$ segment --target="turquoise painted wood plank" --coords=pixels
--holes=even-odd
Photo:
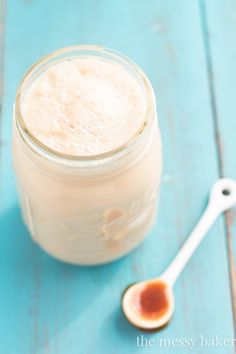
[[[142,334],[127,323],[120,312],[119,303],[120,295],[125,286],[131,282],[160,273],[177,251],[203,210],[209,188],[218,175],[218,162],[205,52],[198,1],[181,0],[174,7],[172,1],[149,0],[147,4],[133,0],[116,2],[98,1],[33,1],[12,0],[8,5],[7,30],[6,35],[4,116],[3,137],[7,144],[3,146],[3,158],[1,165],[2,185],[0,227],[0,313],[0,336],[1,350],[5,353],[21,354],[36,353],[62,354],[87,353],[140,353],[140,348],[136,345],[137,336]],[[53,260],[37,247],[30,239],[20,219],[10,156],[12,104],[17,84],[25,70],[40,56],[60,47],[77,43],[100,43],[126,53],[141,65],[151,78],[157,95],[159,116],[163,138],[164,152],[164,170],[159,213],[156,225],[150,236],[135,252],[113,264],[94,268],[69,266]],[[220,219],[191,261],[176,287],[176,313],[170,325],[161,332],[148,337],[156,341],[153,347],[142,348],[142,353],[156,353],[162,338],[190,338],[196,341],[192,353],[209,353],[209,348],[200,347],[200,334],[209,339],[217,334],[223,338],[233,338],[233,329],[224,224]],[[162,353],[189,353],[189,347],[167,347],[161,347]],[[233,353],[233,347],[223,349],[225,353]],[[222,353],[222,348],[214,348],[214,353]]]
[[[212,73],[212,81],[214,89],[215,109],[215,116],[219,137],[219,145],[222,163],[221,165],[222,174],[236,179],[236,156],[235,158],[236,146],[235,134],[236,128],[236,109],[235,105],[236,99],[236,49],[235,45],[236,25],[236,5],[235,1],[228,0],[223,2],[218,0],[216,1],[211,0],[204,3],[205,11],[209,34],[208,39],[208,45],[209,57]],[[229,263],[231,269],[232,297],[234,308],[234,316],[236,322],[236,270],[235,266],[236,262],[236,210],[228,212],[226,217],[230,258]]]

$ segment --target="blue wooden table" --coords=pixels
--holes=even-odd
[[[131,327],[122,316],[119,305],[121,292],[129,283],[157,275],[162,272],[180,247],[205,207],[210,186],[220,176],[236,178],[236,0],[148,0],[144,1],[130,0],[111,1],[99,0],[10,0],[6,3],[0,1],[0,45],[1,49],[0,68],[1,119],[0,202],[0,354],[63,354],[190,353],[234,353],[234,346],[210,341],[235,338],[234,323],[236,319],[236,275],[235,271],[236,243],[236,211],[231,211],[219,219],[190,262],[176,285],[176,311],[170,325],[157,334],[145,334]],[[77,267],[64,264],[52,259],[32,242],[21,220],[15,186],[11,157],[11,142],[12,108],[17,85],[23,74],[31,64],[41,56],[58,48],[79,43],[98,43],[123,52],[136,61],[151,78],[157,97],[159,118],[164,148],[164,169],[162,179],[160,206],[155,228],[144,243],[131,254],[112,264],[98,267]]]

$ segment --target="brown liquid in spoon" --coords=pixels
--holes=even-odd
[[[164,315],[168,311],[169,307],[168,292],[167,286],[164,282],[160,281],[154,281],[147,284],[136,296],[136,305],[139,310],[142,317],[146,319],[154,320],[158,319]]]

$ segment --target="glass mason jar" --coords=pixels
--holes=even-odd
[[[122,55],[99,46],[74,46],[59,50],[37,62],[26,74],[21,83],[17,95],[14,108],[13,141],[13,158],[23,218],[33,239],[48,253],[61,260],[76,264],[87,265],[100,264],[114,260],[129,252],[140,243],[153,225],[155,218],[162,163],[161,142],[157,121],[155,99],[151,85],[144,73],[130,60]],[[142,126],[134,136],[122,146],[112,151],[98,155],[90,156],[79,156],[63,154],[53,150],[42,143],[27,129],[21,109],[25,93],[40,75],[50,66],[60,61],[68,60],[81,56],[87,57],[95,56],[124,67],[132,76],[142,88],[147,101],[147,108]]]

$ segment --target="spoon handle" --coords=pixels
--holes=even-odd
[[[182,247],[179,252],[162,275],[161,278],[171,285],[173,285],[181,272],[202,240],[205,236],[207,232],[219,215],[224,211],[228,209],[233,206],[236,202],[236,182],[233,180],[224,178],[216,181],[212,188],[210,195],[209,202],[207,207],[191,234]]]

